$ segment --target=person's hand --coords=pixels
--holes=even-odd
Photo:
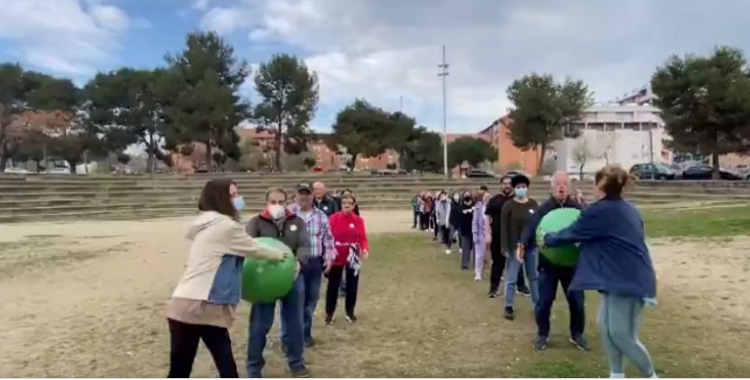
[[[501,254],[506,258],[509,258],[510,257],[509,252],[505,251]]]
[[[546,235],[537,241],[537,245],[540,250],[545,250],[547,247],[545,243],[545,239]]]
[[[516,251],[516,257],[519,262],[519,263],[524,264],[525,250],[523,245],[518,245]]]
[[[324,265],[324,271],[323,273],[327,275],[330,271],[332,266],[332,261],[327,261]]]
[[[366,260],[369,256],[369,251],[365,250],[364,250],[361,255],[362,259]]]
[[[297,261],[296,263],[295,276],[295,280],[298,277],[301,269],[301,265],[299,261]]]
[[[492,243],[492,238],[491,234],[487,233],[486,235],[485,233],[485,240],[488,245]]]

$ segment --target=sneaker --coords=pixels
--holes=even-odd
[[[353,314],[349,313],[346,315],[346,319],[351,323],[356,323],[357,321],[357,317]]]
[[[334,318],[334,316],[332,315],[326,315],[325,320],[325,325],[329,326],[333,324]]]
[[[310,372],[306,367],[302,367],[302,368],[291,370],[291,374],[293,378],[307,378],[311,377]]]
[[[546,349],[548,344],[548,337],[542,336],[537,336],[534,341],[534,349],[538,351],[541,351]]]
[[[498,298],[498,292],[496,291],[490,291],[488,294],[488,298]]]
[[[577,348],[582,351],[590,351],[590,347],[586,341],[583,337],[584,336],[579,336],[575,337],[571,337],[569,338],[569,342],[575,346]]]
[[[474,280],[478,282],[481,282],[482,280],[481,276],[475,276]]]
[[[514,310],[512,307],[508,306],[506,306],[504,310],[504,318],[507,320],[514,320],[515,316],[514,315]]]
[[[527,297],[531,295],[531,294],[530,290],[527,288],[519,288],[517,291],[518,294]]]
[[[316,342],[314,338],[310,338],[309,340],[305,342],[305,347],[310,348],[315,346],[316,344]]]

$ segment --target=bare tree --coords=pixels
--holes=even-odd
[[[597,133],[597,144],[596,144],[598,152],[597,157],[604,160],[606,165],[610,165],[610,159],[612,158],[615,134],[614,132],[605,132],[601,134]]]
[[[572,157],[574,161],[578,166],[579,170],[579,180],[583,180],[584,173],[583,175],[584,168],[588,160],[592,156],[588,141],[584,134],[578,140],[577,144],[574,148],[572,153]]]

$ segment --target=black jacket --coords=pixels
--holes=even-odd
[[[470,204],[461,203],[457,208],[459,208],[458,222],[457,226],[462,237],[470,238],[474,235],[472,234],[473,212],[481,212],[474,209],[475,203],[473,202]]]
[[[526,252],[536,248],[536,231],[543,217],[553,210],[561,208],[572,208],[581,209],[581,206],[573,197],[569,196],[563,202],[559,202],[556,198],[550,196],[547,201],[541,204],[528,222],[522,234],[520,242],[523,244]],[[538,267],[548,267],[552,265],[541,253],[538,257]]]
[[[340,210],[337,203],[333,198],[326,194],[319,202],[317,199],[313,200],[314,206],[320,209],[329,217]]]

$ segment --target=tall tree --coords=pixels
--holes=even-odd
[[[8,159],[14,154],[14,150],[21,131],[16,124],[19,117],[25,110],[25,97],[27,89],[24,82],[24,71],[21,66],[17,64],[6,63],[0,65],[0,173],[5,170]]]
[[[147,155],[146,172],[151,173],[155,170],[155,157],[160,148],[162,136],[164,135],[164,120],[161,101],[157,96],[157,85],[163,70],[136,70],[128,68],[122,68],[116,71],[98,74],[85,86],[84,91],[89,103],[89,110],[92,123],[100,125],[109,143],[109,149],[119,154],[130,144],[135,143],[145,146]]]
[[[409,170],[418,170],[424,172],[436,172],[442,169],[443,162],[442,151],[442,137],[437,133],[427,130],[425,127],[421,126],[414,129],[408,139],[405,147],[400,152],[400,156],[402,168]]]
[[[90,123],[89,114],[86,110],[86,103],[80,89],[69,79],[60,79],[47,76],[38,78],[41,85],[27,93],[26,99],[27,105],[32,112],[40,116],[43,132],[49,136],[49,155],[65,160],[70,166],[71,173],[75,173],[77,165],[82,162],[83,154],[88,153],[100,156],[105,154],[105,146],[100,139],[100,131]]]
[[[240,152],[238,148],[239,138],[234,128],[249,117],[249,105],[239,94],[240,88],[248,76],[250,71],[246,62],[238,60],[232,47],[214,32],[188,34],[186,41],[186,45],[183,51],[176,55],[167,57],[168,67],[161,79],[157,88],[157,95],[162,101],[166,126],[165,135],[167,148],[175,150],[178,145],[198,142],[205,145],[205,158],[210,170],[214,169],[214,158],[229,157],[238,160]],[[222,150],[222,155],[214,155],[215,149]]]
[[[461,137],[448,144],[448,152],[449,166],[454,167],[462,164],[466,162],[473,167],[475,167],[484,162],[495,162],[498,158],[498,150],[488,142],[482,139],[467,136]]]
[[[714,178],[719,178],[719,156],[728,153],[745,153],[750,151],[750,74],[745,57],[740,50],[727,47],[718,47],[710,57],[688,55],[683,57],[673,56],[653,74],[651,82],[652,91],[656,96],[655,105],[661,109],[666,131],[672,138],[675,146],[689,153],[697,153],[711,156],[714,168]]]
[[[254,117],[260,124],[261,128],[271,129],[274,133],[275,170],[282,170],[281,163],[282,151],[289,154],[298,154],[307,150],[307,145],[312,135],[309,124],[314,117],[319,99],[319,88],[317,74],[309,70],[304,61],[291,55],[283,54],[276,54],[269,62],[261,64],[254,78],[256,89],[261,99],[254,112]]]
[[[332,127],[332,133],[326,142],[330,149],[337,151],[339,146],[344,147],[351,156],[350,167],[354,167],[358,156],[374,157],[381,154],[391,147],[391,134],[394,130],[394,123],[389,117],[389,113],[379,108],[375,107],[363,100],[358,99],[337,114],[336,120]]]
[[[561,83],[556,82],[552,75],[530,74],[514,81],[507,89],[507,96],[514,106],[509,116],[511,120],[509,136],[515,146],[524,150],[535,149],[539,151],[539,166],[540,170],[546,151],[550,143],[565,137],[577,137],[580,133],[576,125],[581,119],[584,111],[592,102],[592,95],[585,84],[581,81],[576,81],[568,79]]]

